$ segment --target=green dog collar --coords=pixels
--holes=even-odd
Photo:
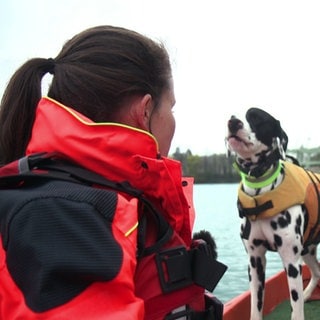
[[[242,183],[246,186],[251,188],[255,188],[256,189],[265,187],[272,183],[279,176],[281,169],[281,161],[278,161],[278,163],[277,167],[270,172],[266,172],[262,177],[257,178],[250,176],[250,172],[247,174],[241,171],[238,165],[235,162],[234,166],[240,174]]]

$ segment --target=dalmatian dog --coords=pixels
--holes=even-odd
[[[320,179],[319,175],[302,168],[294,158],[286,155],[288,138],[279,121],[263,110],[256,108],[251,108],[246,113],[244,122],[233,115],[228,121],[227,128],[226,146],[229,152],[235,155],[235,166],[240,175],[241,179],[238,191],[238,204],[239,214],[242,219],[241,230],[241,236],[249,259],[248,268],[251,296],[251,313],[250,320],[262,320],[266,261],[265,255],[267,250],[277,251],[281,257],[287,276],[290,300],[292,309],[291,320],[304,320],[304,301],[309,299],[320,278],[320,270],[316,255],[317,245],[320,239],[320,230],[319,226],[320,216],[320,197],[319,193]],[[311,280],[303,292],[302,263],[307,264],[311,272]]]

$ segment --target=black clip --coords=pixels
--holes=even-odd
[[[227,266],[220,262],[215,259],[212,251],[212,247],[206,243],[200,244],[192,250],[193,278],[194,283],[206,289],[211,292],[213,291],[220,280],[226,271],[227,270]]]
[[[167,293],[178,289],[183,288],[193,283],[192,276],[191,266],[189,254],[185,247],[180,246],[172,249],[166,250],[156,254],[156,261],[161,285],[163,292]]]

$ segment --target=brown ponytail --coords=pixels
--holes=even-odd
[[[0,110],[0,165],[18,158],[24,155],[24,151],[31,135],[32,126],[34,121],[36,107],[41,97],[41,82],[42,78],[52,67],[52,63],[46,59],[36,58],[28,61],[19,68],[12,77],[6,89],[2,98]]]

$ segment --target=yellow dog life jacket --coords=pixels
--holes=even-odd
[[[308,223],[305,229],[304,236],[304,242],[313,240],[320,231],[320,211],[319,207],[320,195],[320,175],[289,162],[283,162],[284,170],[285,174],[282,183],[276,188],[266,193],[255,196],[247,195],[243,190],[243,182],[241,182],[238,191],[238,197],[239,209],[242,213],[242,215],[247,216],[250,220],[270,218],[292,206],[297,205],[303,205],[306,207],[308,214]]]

